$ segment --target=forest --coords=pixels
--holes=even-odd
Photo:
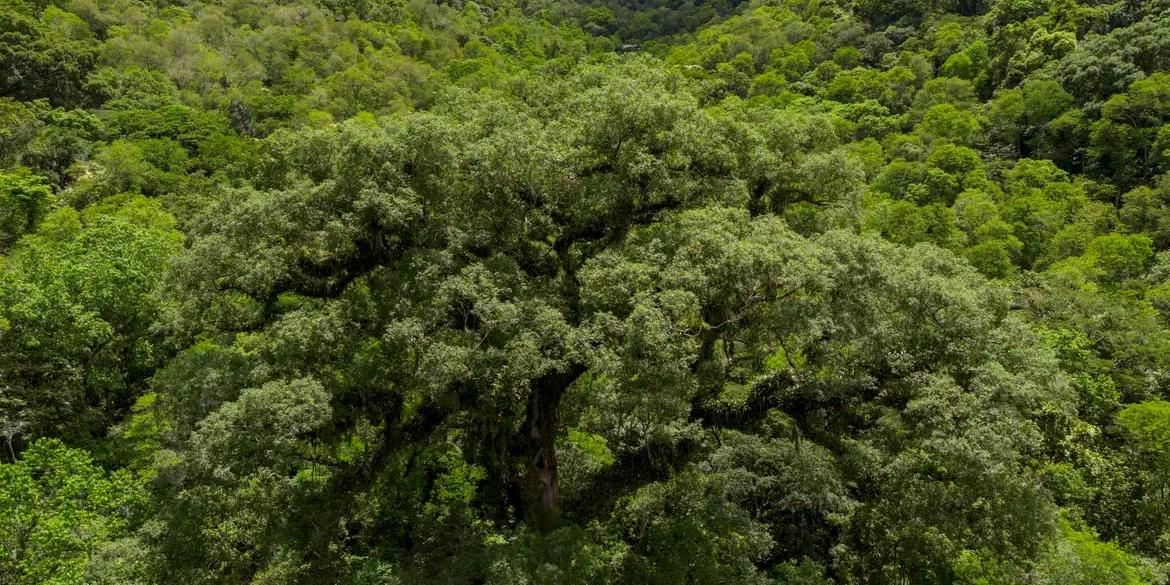
[[[0,0],[0,585],[1164,585],[1170,582],[1170,0]]]

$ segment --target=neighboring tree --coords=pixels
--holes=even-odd
[[[47,182],[42,178],[32,174],[27,169],[19,168],[12,172],[0,173],[0,254],[5,254],[15,241],[25,234],[33,231],[36,225],[49,211],[54,200],[54,196]]]
[[[22,443],[31,437],[50,436],[79,440],[101,437],[105,428],[125,415],[161,357],[150,327],[161,311],[155,292],[182,240],[171,218],[156,203],[139,198],[122,197],[91,208],[81,215],[71,208],[61,208],[45,218],[38,231],[20,241],[0,269],[0,399],[7,419],[25,424]]]
[[[108,472],[95,465],[85,450],[69,448],[55,439],[40,439],[28,447],[15,462],[0,464],[0,507],[4,512],[0,517],[0,581],[14,585],[63,585],[92,582],[91,559],[117,540],[128,535],[145,503],[146,491],[126,470]]]

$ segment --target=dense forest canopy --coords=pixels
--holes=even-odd
[[[1170,0],[1037,0],[0,0],[0,584],[777,584],[1134,585],[1170,583]]]

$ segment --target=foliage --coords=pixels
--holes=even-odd
[[[125,584],[632,583],[1149,583],[1166,583],[1170,556],[1170,58],[1165,0],[759,0],[750,2],[255,0],[169,2],[0,0],[0,367],[0,543],[0,582]]]
[[[14,463],[0,464],[0,506],[6,511],[0,522],[0,575],[7,584],[61,584],[87,582],[90,558],[101,551],[105,543],[128,535],[135,516],[144,503],[145,493],[140,484],[125,470],[109,473],[95,465],[84,450],[69,448],[56,439],[42,439],[31,444]]]

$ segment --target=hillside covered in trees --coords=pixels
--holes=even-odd
[[[0,585],[568,585],[617,584],[842,585],[1150,585],[1170,583],[1170,0],[0,0]]]

